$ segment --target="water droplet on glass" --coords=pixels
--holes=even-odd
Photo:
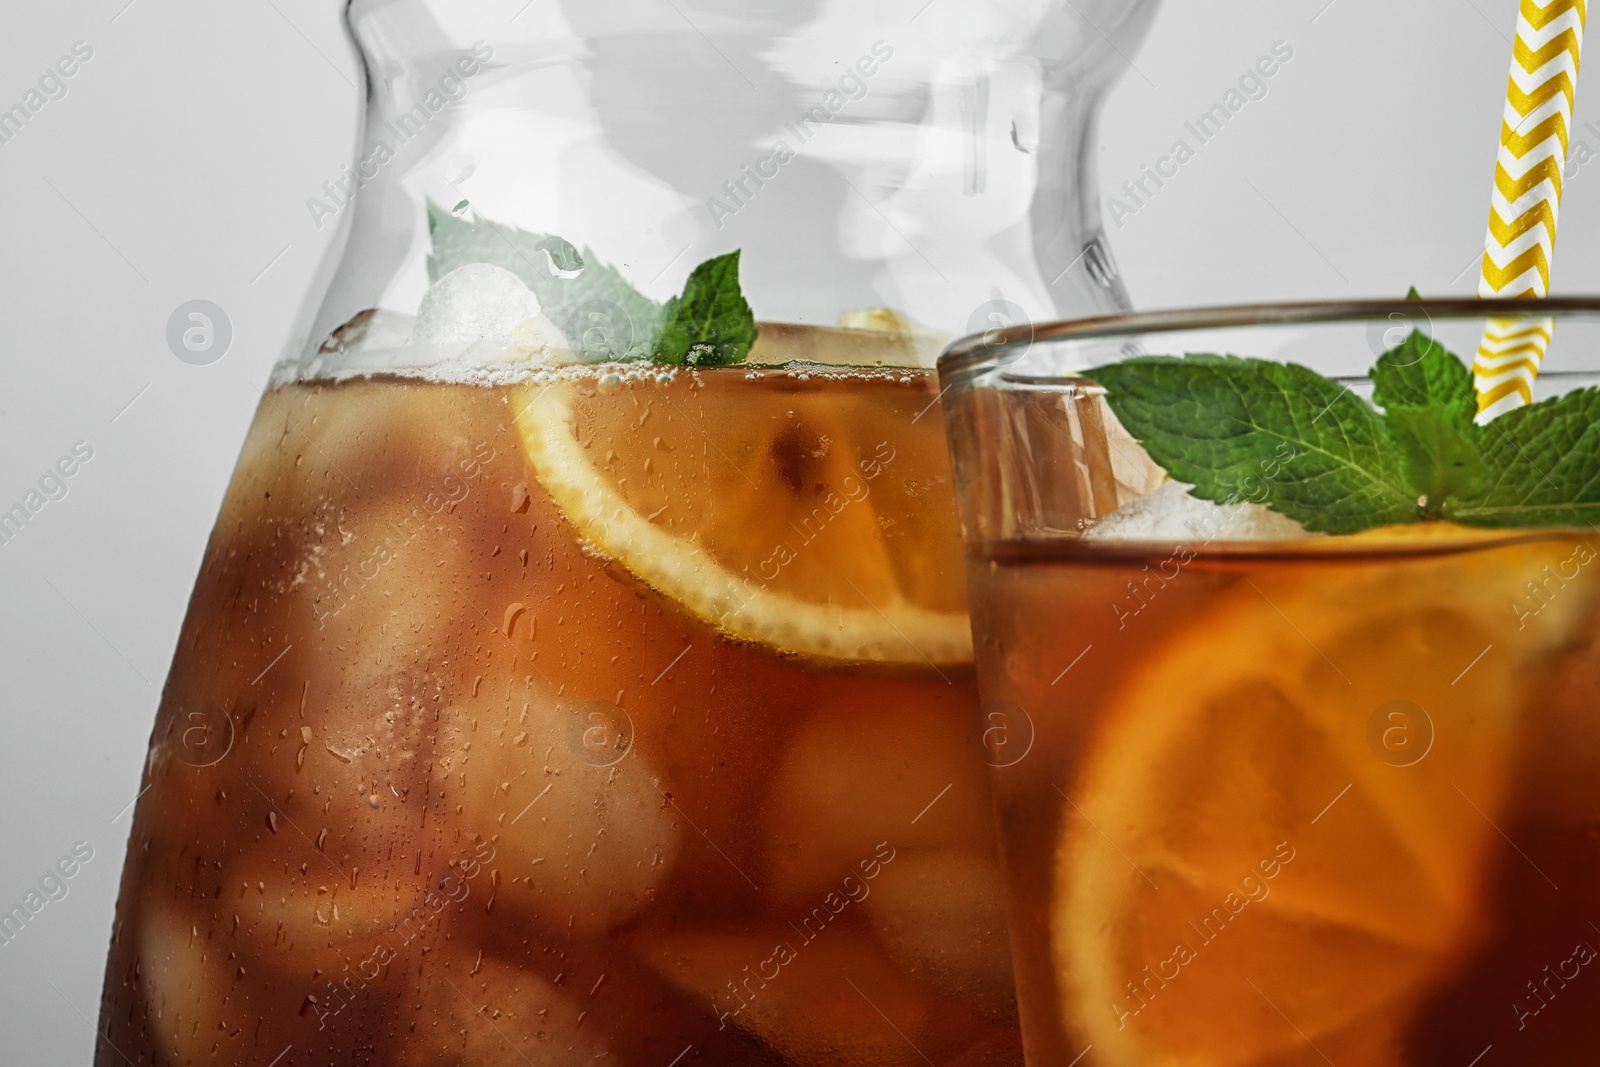
[[[461,199],[451,210],[452,214],[458,217],[464,216],[469,210],[471,206],[470,201],[466,199]]]
[[[550,271],[555,277],[563,279],[572,279],[581,275],[585,269],[580,259],[572,269],[563,269],[550,249],[546,247],[545,254]]]
[[[571,279],[581,275],[585,265],[583,258],[576,247],[569,242],[559,237],[544,237],[535,245],[536,249],[544,252],[546,259],[546,267],[552,276],[559,279]]]

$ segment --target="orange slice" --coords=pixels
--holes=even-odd
[[[1258,573],[1258,588],[1236,583],[1163,647],[1108,701],[1104,723],[1065,809],[1055,869],[1051,948],[1067,1030],[1093,1044],[1098,1062],[1112,1065],[1191,1064],[1212,1067],[1321,1062],[1341,1050],[1368,1064],[1392,1063],[1393,1036],[1412,1003],[1485,931],[1480,899],[1488,865],[1505,846],[1493,826],[1507,789],[1523,671],[1533,649],[1509,631],[1506,604],[1527,559],[1510,552],[1381,563],[1314,578]],[[1460,669],[1492,644],[1462,679]]]
[[[527,460],[546,492],[591,548],[730,638],[802,655],[842,661],[944,665],[970,662],[971,654],[951,479],[932,378],[922,371],[733,368],[704,371],[604,371],[525,386],[512,400]]]

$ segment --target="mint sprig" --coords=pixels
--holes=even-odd
[[[655,357],[657,362],[711,366],[739,362],[747,354],[756,339],[757,329],[752,311],[741,293],[738,278],[740,253],[736,251],[704,262],[692,272],[681,296],[672,298],[664,307],[660,341]]]
[[[1248,494],[1245,486],[1264,488],[1250,496],[1313,529],[1342,533],[1415,518],[1416,494],[1411,491],[1401,458],[1382,416],[1356,394],[1302,366],[1220,355],[1196,354],[1180,357],[1138,357],[1087,372],[1085,376],[1106,388],[1108,402],[1119,421],[1172,477],[1193,484],[1192,495],[1220,503],[1236,503]],[[1261,478],[1265,469],[1277,469],[1276,477]]]
[[[1224,505],[1254,499],[1318,532],[1346,534],[1385,524],[1442,520],[1483,527],[1582,525],[1600,522],[1600,388],[1586,388],[1508,412],[1487,425],[1478,426],[1472,375],[1462,360],[1436,341],[1414,330],[1401,344],[1382,354],[1372,371],[1373,399],[1371,404],[1339,383],[1296,364],[1207,354],[1138,357],[1085,372],[1085,377],[1105,387],[1107,403],[1124,427],[1173,478],[1193,484],[1192,495]]]
[[[1384,418],[1403,457],[1408,483],[1415,490],[1423,518],[1438,517],[1450,501],[1480,492],[1488,470],[1481,455],[1480,428],[1475,425],[1476,399],[1471,373],[1463,362],[1437,342],[1415,330],[1401,344],[1381,355],[1371,374],[1374,387],[1373,402],[1383,408]]]
[[[580,251],[563,237],[528,232],[478,216],[472,220],[462,219],[430,200],[427,209],[432,249],[427,261],[430,282],[460,267],[477,263],[493,264],[517,275],[538,298],[543,312],[561,329],[580,358],[592,362],[641,360],[707,366],[741,362],[748,354],[757,336],[754,317],[738,281],[738,251],[706,261],[691,273],[683,293],[663,306],[643,295],[614,267],[603,262],[587,246]]]

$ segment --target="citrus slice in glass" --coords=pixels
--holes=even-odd
[[[512,395],[516,424],[531,471],[586,545],[728,637],[784,652],[839,661],[946,665],[971,662],[971,651],[949,467],[931,379],[923,371],[737,367],[695,372],[652,368],[621,373],[566,374],[551,382],[531,383]]]
[[[1370,1063],[1400,1062],[1389,1026],[1483,934],[1486,868],[1507,847],[1490,821],[1502,809],[1511,768],[1519,679],[1531,651],[1508,632],[1507,600],[1523,570],[1495,552],[1430,561],[1400,557],[1309,579],[1264,568],[1222,590],[1111,695],[1079,777],[1066,788],[1051,908],[1051,948],[1067,1030],[1092,1043],[1100,1063],[1228,1065],[1341,1062],[1340,1050]]]

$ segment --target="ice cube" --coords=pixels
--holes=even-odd
[[[914,976],[944,995],[964,1001],[989,1019],[1014,1018],[1016,1010],[1001,875],[994,855],[954,848],[925,852],[902,851],[891,864],[885,864],[862,903],[888,953]]]
[[[1258,504],[1219,505],[1190,495],[1191,486],[1177,481],[1168,481],[1153,491],[1135,499],[1103,518],[1083,535],[1087,541],[1146,541],[1169,542],[1255,541],[1293,540],[1308,536],[1308,532],[1296,521]]]
[[[850,700],[817,710],[791,743],[773,780],[765,816],[770,870],[768,894],[785,906],[808,905],[881,851],[964,849],[981,852],[994,837],[986,767],[967,737],[969,706],[928,693],[896,699],[889,692],[861,689]]]
[[[586,1006],[574,990],[562,988],[528,970],[449,948],[429,962],[437,973],[423,972],[416,983],[417,1024],[405,1031],[404,1041],[393,1062],[400,1067],[450,1064],[454,1067],[482,1067],[517,1062],[536,1063],[544,1067],[576,1067],[615,1061],[603,1036],[607,1020],[594,1020],[585,1028]]]
[[[575,703],[535,689],[508,705],[484,696],[455,707],[441,744],[452,752],[451,770],[465,775],[463,826],[490,837],[505,877],[494,909],[549,931],[597,935],[631,918],[643,908],[676,859],[681,840],[660,753],[635,744],[626,711],[602,701]],[[597,752],[583,747],[584,740],[609,733],[614,744]],[[492,734],[471,730],[474,720],[507,722]]]
[[[518,277],[505,269],[488,264],[469,264],[444,276],[429,289],[421,301],[413,335],[414,343],[460,350],[480,340],[492,340],[505,337],[520,323],[540,315],[541,307],[538,299]]]
[[[179,1062],[198,1062],[209,1055],[234,986],[216,964],[224,953],[202,938],[197,938],[186,914],[178,908],[147,906],[138,928],[141,975],[148,1004],[162,1009],[147,1011],[146,1023],[169,1058]]]
[[[336,803],[320,818],[314,806],[294,803],[313,792],[308,787],[283,806],[274,836],[261,818],[258,839],[232,847],[219,878],[218,893],[226,905],[194,916],[198,937],[227,942],[227,958],[255,975],[256,986],[274,984],[291,973],[301,980],[318,971],[324,977],[309,982],[305,992],[318,996],[322,1012],[335,1011],[348,1024],[402,991],[410,966],[448,944],[457,925],[482,914],[496,891],[492,845],[453,833],[448,849],[436,851],[431,835],[418,836],[415,809],[396,802],[379,814],[362,803]],[[351,1014],[330,999],[329,982],[338,987],[348,979],[359,992],[361,1005]],[[331,776],[319,774],[322,796],[357,799],[346,783],[330,790]],[[300,840],[306,865],[285,862],[288,839]],[[252,815],[269,806],[251,789],[241,803]],[[372,815],[375,824],[351,834],[352,820],[341,816],[341,808],[359,818]],[[407,840],[406,860],[396,848],[393,867],[382,866],[391,843]],[[155,911],[171,904],[147,898],[146,908]],[[378,965],[388,957],[399,960],[394,968]]]
[[[146,1034],[155,1045],[148,1062],[167,1064],[213,1064],[250,1062],[253,1042],[271,1043],[275,1049],[295,1039],[307,1022],[295,1011],[311,984],[303,979],[310,969],[295,968],[292,972],[274,971],[274,979],[238,937],[217,932],[209,908],[192,912],[174,900],[170,888],[166,894],[147,891],[130,926],[138,942],[137,964],[129,968],[134,979],[122,987],[141,990],[144,1007],[142,1018],[128,1018],[124,1030]],[[263,984],[282,982],[268,995]]]
[[[530,370],[578,362],[563,331],[543,312],[537,296],[513,273],[488,264],[469,264],[443,277],[425,293],[416,318],[384,309],[367,309],[334,331],[314,353],[280,363],[273,371],[273,385],[317,378],[335,380],[385,373],[456,382],[492,383],[524,379]]]

